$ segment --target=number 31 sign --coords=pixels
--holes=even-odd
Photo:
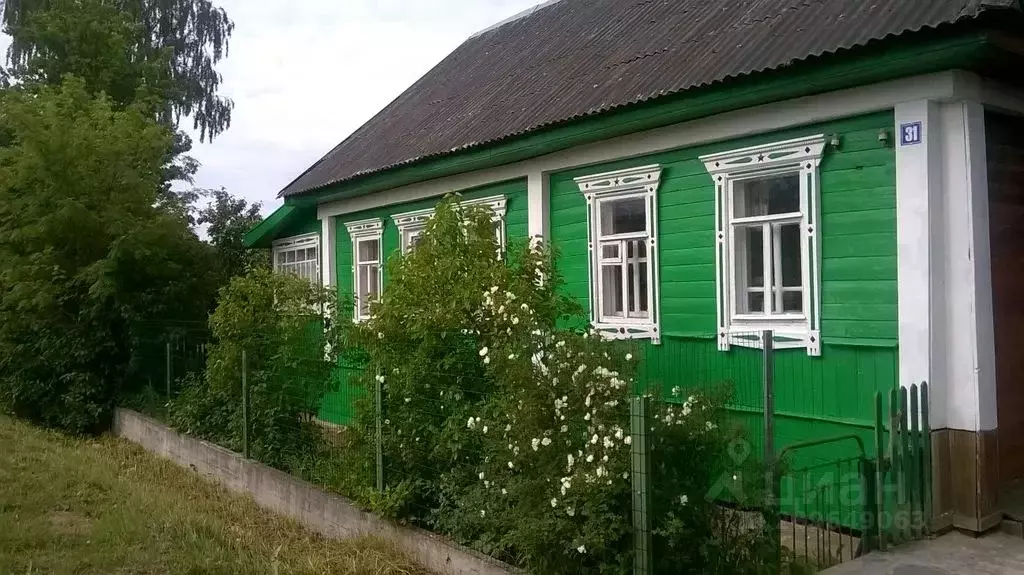
[[[903,146],[918,144],[922,143],[922,124],[919,120],[918,122],[904,123],[900,125],[900,145]]]

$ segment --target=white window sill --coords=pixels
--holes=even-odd
[[[617,339],[621,340],[638,339],[649,339],[655,344],[660,344],[660,331],[658,327],[655,323],[647,321],[637,322],[596,322],[592,323],[592,327],[597,330],[607,339]]]
[[[773,349],[807,349],[809,355],[815,356],[820,355],[820,334],[816,331],[809,330],[806,324],[797,325],[769,322],[739,322],[730,324],[724,339],[720,333],[720,340],[725,339],[726,347],[733,346],[760,349],[764,348],[762,333],[769,329],[772,333],[772,339]]]

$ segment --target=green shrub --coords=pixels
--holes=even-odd
[[[245,275],[234,278],[222,291],[218,306],[210,319],[213,340],[208,350],[207,365],[203,374],[186,379],[182,392],[170,405],[171,422],[175,427],[238,451],[242,449],[243,432],[242,385],[243,351],[246,356],[246,371],[249,395],[250,451],[252,457],[270,465],[287,470],[300,468],[317,448],[322,435],[314,420],[333,368],[333,359],[325,354],[332,346],[337,349],[336,328],[322,319],[333,312],[334,305],[331,293],[296,276],[275,273],[266,268],[253,268]]]
[[[382,444],[388,493],[378,497],[394,515],[450,535],[485,552],[540,573],[626,573],[632,570],[633,552],[629,402],[635,391],[637,362],[628,344],[606,340],[586,328],[579,306],[562,296],[552,251],[538,244],[517,246],[505,260],[494,257],[497,249],[489,213],[480,208],[461,208],[454,197],[440,204],[414,251],[389,259],[387,291],[372,307],[373,318],[356,327],[352,340],[366,350],[370,362],[363,384],[370,390],[379,383],[384,391]],[[741,566],[722,560],[720,550],[739,540],[723,540],[718,508],[704,496],[719,477],[726,459],[727,435],[721,430],[719,403],[713,398],[679,396],[661,405],[651,419],[653,514],[655,543],[662,572],[742,571]],[[376,417],[371,400],[362,405],[349,460],[372,470]]]

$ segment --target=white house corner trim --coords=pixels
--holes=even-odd
[[[712,178],[715,192],[715,241],[717,342],[719,351],[729,351],[732,346],[763,348],[763,343],[759,337],[747,337],[753,332],[771,329],[773,333],[773,345],[777,348],[805,348],[809,356],[821,356],[820,313],[821,307],[820,254],[820,177],[818,169],[825,150],[826,139],[824,133],[809,136],[706,155],[699,158]],[[775,324],[771,321],[734,321],[731,303],[733,299],[730,220],[729,215],[731,180],[760,172],[773,173],[780,171],[798,172],[800,179],[802,221],[801,228],[806,254],[801,263],[801,278],[806,291],[803,298],[804,318],[796,328],[790,323]]]
[[[896,169],[897,279],[899,362],[899,385],[903,387],[933,381],[933,336],[941,337],[941,327],[933,324],[933,266],[941,270],[942,262],[934,262],[936,242],[942,242],[937,230],[933,232],[933,220],[941,211],[942,176],[943,168],[941,123],[939,117],[939,103],[931,100],[916,100],[894,106],[895,129],[897,134],[895,153]],[[911,130],[917,137],[910,144],[899,141],[902,130]]]
[[[320,249],[322,285],[328,289],[336,285],[337,268],[336,255],[336,247],[337,219],[333,217],[326,217],[321,219]]]
[[[530,238],[538,238],[546,242],[550,240],[550,229],[549,178],[548,174],[540,171],[531,171],[527,176],[528,233]]]
[[[661,344],[658,228],[657,193],[659,188],[662,169],[660,165],[655,164],[583,176],[573,179],[586,200],[587,209],[589,305],[591,326],[604,337],[610,339],[648,339],[655,345]],[[602,300],[599,277],[600,269],[595,229],[599,225],[598,198],[613,197],[620,195],[641,196],[647,201],[648,235],[647,241],[648,267],[648,317],[641,321],[604,321],[599,310]]]

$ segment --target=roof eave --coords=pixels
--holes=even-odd
[[[523,160],[601,140],[757,105],[942,70],[969,67],[984,57],[992,44],[986,30],[971,30],[911,42],[904,36],[858,49],[814,58],[786,67],[739,77],[695,89],[571,119],[501,139],[397,164],[312,188],[287,197],[289,202],[306,206],[363,195],[400,186]]]
[[[244,246],[248,248],[268,248],[281,230],[291,221],[300,208],[297,204],[285,203],[245,234],[243,241]]]

